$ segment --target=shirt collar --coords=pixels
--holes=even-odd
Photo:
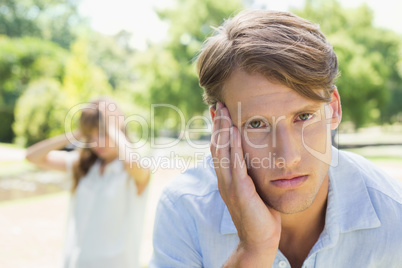
[[[332,160],[331,166],[329,170],[330,188],[333,194],[333,200],[328,204],[327,212],[331,212],[337,213],[336,217],[339,221],[340,232],[348,232],[361,229],[367,229],[379,227],[382,225],[381,224],[372,202],[365,183],[362,172],[347,156],[333,147]]]
[[[329,171],[329,181],[328,204],[326,215],[326,220],[325,227],[322,238],[328,238],[331,244],[336,242],[340,232],[348,232],[361,229],[379,228],[381,224],[373,205],[360,170],[353,165],[339,150],[332,146],[332,159]],[[224,205],[220,228],[221,234],[231,234],[238,233],[236,229],[226,205]]]

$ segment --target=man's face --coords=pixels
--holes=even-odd
[[[308,99],[300,95],[295,91],[283,85],[269,81],[263,76],[259,74],[248,74],[237,69],[224,84],[223,91],[223,98],[228,109],[233,123],[240,131],[242,138],[242,146],[248,168],[248,172],[255,184],[258,193],[266,204],[283,213],[295,213],[300,212],[310,207],[319,192],[327,191],[326,187],[322,187],[324,180],[328,180],[328,171],[331,160],[331,135],[330,130],[336,128],[340,120],[340,111],[339,96],[336,90],[332,95],[332,99],[330,103],[319,102]]]

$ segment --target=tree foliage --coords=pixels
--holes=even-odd
[[[0,141],[11,141],[14,136],[12,125],[14,121],[14,108],[17,100],[23,93],[30,82],[42,78],[51,78],[61,81],[64,74],[64,65],[67,60],[68,54],[66,50],[51,42],[30,37],[26,37],[18,39],[13,39],[0,35],[0,120],[2,124],[0,132]]]
[[[102,69],[103,69],[107,76],[109,84],[112,86],[113,90],[128,89],[128,84],[132,84],[136,79],[134,71],[134,59],[135,51],[129,46],[133,35],[125,31],[121,31],[113,36],[107,36],[94,32],[87,34],[88,38],[88,45],[91,49],[88,52],[89,60]]]
[[[114,36],[105,36],[90,29],[77,11],[79,0],[1,0],[0,8],[0,142],[11,142],[16,137],[20,142],[29,144],[62,132],[65,114],[72,106],[100,95],[108,95],[116,99],[130,115],[140,115],[150,123],[151,114],[155,130],[180,130],[182,117],[186,119],[202,113],[208,108],[202,103],[202,90],[199,86],[194,61],[206,37],[212,33],[212,29],[243,8],[241,0],[218,1],[210,0],[176,0],[174,7],[157,11],[161,19],[170,25],[168,39],[158,44],[151,44],[145,52],[138,52],[130,48],[131,34],[123,31]],[[333,45],[339,59],[341,75],[337,83],[342,99],[345,119],[354,122],[357,127],[373,122],[378,123],[393,122],[402,118],[402,45],[401,37],[390,31],[373,26],[373,13],[367,6],[351,9],[344,9],[335,1],[321,1],[309,0],[303,9],[293,11],[297,14],[319,24],[322,30]],[[152,109],[151,104],[163,104]]]
[[[169,32],[169,39],[162,45],[153,45],[143,54],[138,53],[136,58],[138,74],[140,78],[138,87],[141,93],[136,96],[146,108],[153,104],[170,104],[178,108],[183,114],[186,119],[203,112],[206,108],[202,101],[202,90],[199,86],[194,64],[195,57],[206,37],[211,34],[212,30],[211,26],[219,26],[223,20],[242,8],[241,0],[222,1],[206,0],[202,1],[192,0],[177,0],[175,7],[158,11],[159,16],[170,25]],[[168,108],[155,109],[155,124],[158,128],[177,129],[179,125],[180,116],[174,109]]]
[[[16,136],[18,141],[29,143],[50,136],[61,131],[61,123],[64,119],[56,108],[60,103],[56,101],[58,95],[63,96],[63,105],[60,109],[87,101],[91,98],[101,95],[108,95],[112,92],[110,82],[117,86],[124,84],[124,76],[129,71],[123,66],[116,68],[121,60],[129,58],[117,43],[117,37],[106,43],[107,38],[89,29],[84,20],[77,12],[78,0],[23,0],[15,1],[5,0],[0,2],[0,118],[1,125],[0,132],[0,142],[12,142]],[[41,119],[40,113],[53,120],[61,120],[57,123],[49,121],[47,127],[41,125],[47,123]],[[38,131],[32,131],[35,125],[31,119],[38,120]],[[121,70],[126,70],[122,76],[118,75]],[[120,35],[120,44],[125,37]],[[52,105],[56,106],[51,108],[51,99],[55,100]],[[104,57],[109,60],[103,62]],[[103,46],[109,49],[102,50]],[[30,103],[26,100],[31,98]]]
[[[61,89],[61,85],[59,81],[51,78],[41,78],[41,79],[33,81],[18,100],[15,111],[15,115],[16,119],[14,125],[14,129],[17,136],[17,143],[25,145],[30,145],[46,138],[63,133],[64,127],[64,120],[68,110],[68,107],[65,102],[66,98],[65,92]]]
[[[307,1],[306,6],[300,10],[294,10],[295,13],[318,24],[333,46],[338,58],[341,76],[336,83],[341,96],[343,107],[344,119],[352,121],[357,128],[369,123],[379,123],[390,122],[395,114],[402,111],[402,107],[398,104],[400,110],[394,108],[396,103],[400,103],[401,99],[397,100],[396,96],[402,92],[402,74],[397,67],[400,60],[401,37],[391,31],[373,26],[373,13],[366,4],[357,8],[351,9],[342,8],[337,1]]]
[[[60,103],[57,96],[64,96],[60,110],[66,111],[64,107],[71,107],[76,104],[84,102],[96,96],[111,94],[111,87],[105,74],[102,69],[91,62],[88,55],[88,45],[85,40],[79,40],[73,44],[71,53],[52,42],[31,37],[13,38],[2,36],[0,40],[0,86],[0,119],[1,123],[0,134],[0,141],[9,142],[13,140],[16,134],[18,140],[29,144],[39,139],[49,137],[55,133],[60,132],[64,118],[61,114],[56,112]],[[38,123],[38,131],[33,130]],[[17,105],[19,98],[23,99]],[[43,122],[42,118],[48,119]],[[24,93],[29,88],[29,92]],[[55,122],[56,118],[60,122]]]
[[[369,123],[381,123],[392,122],[396,114],[401,113],[400,103],[402,95],[402,74],[400,70],[401,62],[401,37],[391,31],[373,26],[373,12],[365,5],[352,9],[344,9],[336,0],[326,1],[307,1],[305,8],[293,12],[318,24],[333,45],[339,59],[341,76],[337,82],[343,102],[344,119],[353,122],[357,128]],[[187,1],[177,0],[175,8],[158,11],[159,16],[170,24],[169,39],[165,43],[152,46],[144,54],[137,54],[137,68],[140,79],[138,87],[140,93],[137,98],[141,103],[148,106],[153,103],[169,103],[179,108],[187,118],[200,113],[206,109],[205,105],[200,101],[202,92],[199,86],[193,62],[204,40],[211,32],[211,26],[217,26],[221,24],[223,19],[228,17],[242,8],[241,1],[220,2],[209,0],[201,1],[191,0]],[[161,110],[155,113],[158,124],[161,128],[173,128],[178,125],[178,113],[171,109]]]
[[[69,48],[70,44],[75,40],[75,29],[78,25],[82,26],[85,22],[78,14],[77,9],[79,1],[75,0],[2,0],[0,4],[0,35],[5,35],[13,38],[27,36],[36,37],[57,43],[65,48]]]
[[[70,44],[74,42],[78,26],[86,26],[85,22],[79,15],[77,11],[78,1],[74,0],[1,0],[0,5],[0,118],[1,123],[0,134],[0,142],[11,142],[15,136],[12,127],[15,117],[15,107],[17,100],[25,91],[31,82],[40,79],[53,79],[61,83],[69,53]]]
[[[63,89],[66,93],[69,106],[73,106],[75,104],[88,101],[93,98],[100,95],[109,95],[111,92],[111,87],[108,81],[107,77],[102,69],[90,61],[88,54],[88,42],[84,39],[79,39],[72,46],[71,53],[66,65],[65,74],[63,78]]]
[[[24,91],[19,98],[15,110],[15,122],[13,126],[17,142],[24,145],[30,145],[38,141],[52,136],[64,132],[64,124],[68,111],[77,104],[86,102],[98,96],[111,94],[111,87],[103,70],[90,61],[88,55],[88,46],[86,40],[78,40],[72,45],[72,49],[65,62],[65,68],[62,77],[59,79],[43,76],[37,79],[32,79]]]

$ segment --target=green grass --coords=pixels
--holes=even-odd
[[[378,163],[385,163],[400,164],[402,167],[402,157],[392,156],[367,156],[366,158],[373,162]]]
[[[402,156],[401,152],[402,146],[383,146],[385,147],[378,146],[380,147],[370,146],[372,147],[354,148],[346,149],[346,151],[349,151],[360,155],[372,161],[373,162],[381,163],[400,164],[402,165]]]

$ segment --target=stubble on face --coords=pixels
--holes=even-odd
[[[317,105],[317,102],[305,98],[286,86],[271,82],[261,75],[257,74],[250,74],[237,70],[232,75],[225,84],[224,97],[225,103],[229,110],[235,125],[244,133],[248,126],[242,125],[245,120],[238,117],[245,115],[245,117],[255,116],[265,117],[272,125],[272,118],[285,118],[277,124],[276,132],[277,142],[274,148],[270,142],[268,148],[260,149],[254,146],[242,134],[242,145],[245,156],[260,160],[270,154],[275,154],[277,159],[283,157],[284,162],[281,168],[275,160],[271,168],[263,167],[249,167],[249,173],[255,184],[257,192],[267,205],[280,212],[286,214],[298,213],[307,210],[315,201],[317,196],[326,196],[329,169],[328,160],[322,161],[311,155],[305,148],[306,144],[315,150],[320,151],[328,150],[328,132],[326,127],[327,123],[323,121],[318,121],[307,127],[305,133],[301,131],[303,123],[293,119],[299,115],[293,111],[309,113],[310,110],[303,111],[304,107],[316,106],[323,110],[324,103]],[[308,175],[308,179],[299,187],[292,189],[282,189],[276,187],[269,182],[290,174]],[[261,142],[267,141],[268,137],[272,137],[272,133],[252,134],[251,140]],[[238,103],[241,103],[242,112],[238,112]]]

